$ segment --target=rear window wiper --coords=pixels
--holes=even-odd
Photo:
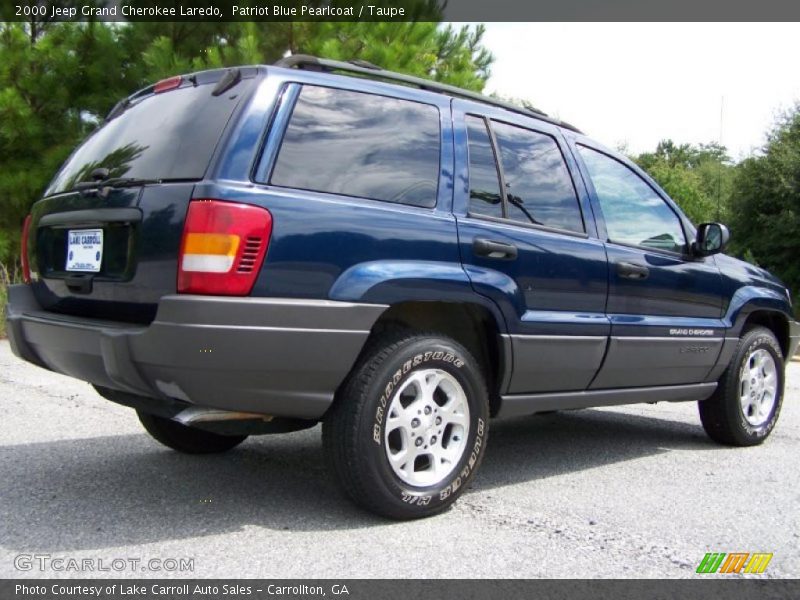
[[[114,188],[135,187],[150,184],[157,184],[163,181],[159,179],[131,178],[120,177],[90,181],[83,181],[76,183],[73,187],[73,191],[77,191],[90,189],[109,188]]]
[[[70,191],[79,191],[83,195],[96,195],[101,198],[106,198],[112,189],[126,188],[131,187],[137,187],[149,184],[157,184],[163,181],[159,179],[132,178],[118,177],[105,179],[97,178],[93,181],[82,181],[75,184]]]

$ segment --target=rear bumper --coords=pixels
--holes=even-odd
[[[789,344],[787,360],[791,359],[797,353],[798,347],[800,344],[800,322],[790,321],[789,324]]]
[[[50,370],[109,388],[152,398],[175,399],[206,407],[314,420],[322,416],[331,403],[335,391],[354,364],[372,327],[386,306],[314,300],[235,298],[174,295],[162,297],[154,323],[144,326],[81,318],[44,311],[37,303],[28,285],[10,286],[7,312],[8,332],[12,350],[19,357]]]

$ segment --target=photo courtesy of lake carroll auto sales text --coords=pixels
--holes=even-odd
[[[436,0],[206,0],[41,0],[0,9],[0,600],[349,598],[643,600],[671,597],[735,600],[800,598],[800,481],[795,466],[800,447],[800,91],[800,4],[774,0],[744,5],[717,0],[672,3]]]
[[[20,596],[40,596],[67,597],[74,596],[102,598],[108,596],[131,597],[141,598],[145,596],[162,597],[192,597],[249,596],[256,593],[262,593],[268,596],[325,596],[329,593],[333,596],[349,596],[348,584],[331,584],[327,587],[318,585],[310,586],[305,584],[283,585],[268,583],[261,589],[252,585],[230,584],[217,585],[176,583],[170,584],[131,584],[125,583],[80,585],[64,583],[37,585],[15,584],[14,593]]]

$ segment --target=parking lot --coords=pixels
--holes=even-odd
[[[226,455],[203,457],[183,456],[160,447],[143,432],[133,411],[104,401],[86,384],[41,370],[15,358],[4,340],[0,344],[0,577],[165,576],[146,561],[191,558],[193,569],[174,574],[185,577],[691,577],[706,552],[771,552],[775,555],[763,577],[800,577],[800,479],[797,467],[800,448],[800,363],[790,363],[782,419],[764,446],[748,449],[727,449],[709,442],[700,426],[695,403],[576,411],[492,422],[486,458],[472,489],[448,512],[428,520],[397,524],[364,514],[341,495],[324,470],[319,428],[292,434],[252,438]],[[35,555],[89,561],[94,571],[58,570],[46,561],[19,559]],[[150,566],[104,571],[115,560],[132,558]]]

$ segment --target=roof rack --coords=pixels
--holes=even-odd
[[[345,62],[320,58],[308,55],[300,54],[282,58],[273,65],[284,68],[295,68],[304,70],[324,72],[334,72],[338,71],[357,74],[375,79],[381,79],[413,86],[423,90],[437,92],[494,106],[539,119],[576,132],[582,133],[579,129],[569,124],[549,116],[545,113],[534,108],[527,108],[489,97],[453,86],[384,69],[367,61],[358,59]]]

